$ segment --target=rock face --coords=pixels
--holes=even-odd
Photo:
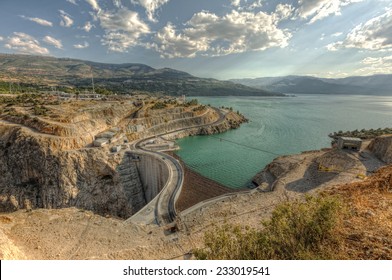
[[[122,158],[112,157],[101,149],[82,149],[71,151],[54,151],[45,147],[44,143],[25,132],[20,128],[14,128],[1,136],[0,145],[0,171],[2,175],[0,179],[0,211],[12,211],[22,208],[58,208],[74,206],[90,210],[100,214],[127,217],[139,209],[144,202],[144,195],[139,195],[142,191],[142,186],[135,165],[128,165],[127,169],[119,171],[115,169],[122,169]],[[129,196],[130,187],[135,195]],[[131,176],[126,179],[128,172]]]
[[[86,113],[69,117],[70,122],[63,125],[58,121],[47,119],[42,121],[46,126],[41,126],[39,121],[30,127],[30,119],[23,123],[23,119],[4,119],[0,121],[0,212],[14,211],[20,209],[75,207],[92,211],[99,214],[128,218],[143,207],[147,203],[162,189],[168,177],[165,165],[150,159],[142,157],[140,162],[131,161],[124,151],[114,154],[110,153],[107,148],[92,148],[90,144],[96,134],[114,126],[124,131],[130,126],[142,125],[145,129],[139,133],[133,133],[139,138],[184,128],[212,123],[215,124],[188,130],[195,134],[209,134],[222,132],[236,127],[246,119],[233,113],[227,114],[226,118],[220,121],[220,117],[216,111],[209,108],[202,110],[186,110],[178,108],[163,110],[136,111],[131,105],[127,110],[125,105],[114,106],[105,104],[102,110],[85,108]],[[49,126],[57,129],[46,132]],[[188,131],[181,136],[189,135]]]
[[[272,184],[282,175],[298,166],[298,161],[292,159],[288,156],[283,156],[275,159],[262,170],[253,177],[252,181],[255,186],[259,186],[262,190],[267,191],[271,191]]]
[[[374,153],[378,158],[388,164],[392,164],[392,135],[386,135],[382,136],[379,136],[372,140],[368,147],[368,149]]]
[[[356,154],[337,149],[321,149],[323,150],[310,151],[299,154],[287,156],[282,156],[275,159],[262,170],[253,177],[252,182],[263,191],[273,191],[277,184],[283,185],[286,190],[297,192],[307,192],[316,189],[333,181],[337,181],[343,178],[349,178],[348,174],[354,177],[358,174],[367,172],[363,161],[362,163]]]

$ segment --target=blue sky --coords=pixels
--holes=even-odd
[[[197,76],[223,79],[291,75],[310,75],[324,77],[338,77],[392,73],[392,0],[294,0],[278,1],[256,0],[67,0],[0,0],[0,53],[17,53],[76,58],[109,63],[143,63],[156,68],[168,67],[185,71]]]

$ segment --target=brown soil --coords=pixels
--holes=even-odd
[[[348,209],[348,215],[345,220],[341,233],[345,241],[345,246],[344,251],[348,259],[392,259],[392,165],[382,168],[373,175],[362,182],[353,183],[334,187],[326,191],[326,193],[341,196],[345,202]]]

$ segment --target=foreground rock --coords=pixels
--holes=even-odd
[[[373,152],[377,157],[383,161],[388,164],[392,164],[392,135],[383,135],[385,136],[380,136],[375,138],[370,144],[369,146],[369,150]]]

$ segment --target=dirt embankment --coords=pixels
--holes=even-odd
[[[377,157],[383,161],[388,164],[392,164],[392,135],[383,135],[385,136],[380,136],[375,138],[370,144],[369,146],[369,150],[373,152]]]
[[[388,260],[392,259],[392,166],[387,166],[379,170],[372,176],[363,181],[333,187],[326,190],[326,193],[330,195],[336,195],[342,198],[348,210],[343,226],[340,230],[341,237],[344,241],[344,247],[341,251],[345,252],[345,257],[349,259],[381,259]]]

